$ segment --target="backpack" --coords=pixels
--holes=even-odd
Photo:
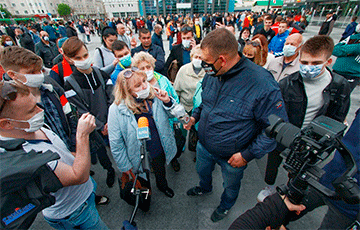
[[[55,204],[55,197],[49,194],[55,192],[63,187],[58,178],[46,163],[60,158],[59,155],[51,151],[41,152],[37,152],[33,150],[29,152],[25,152],[22,145],[26,141],[23,139],[16,139],[14,140],[0,141],[0,147],[6,151],[0,152],[0,166],[1,172],[0,176],[1,206],[1,228],[10,229],[28,229],[35,219],[38,212],[54,204]]]

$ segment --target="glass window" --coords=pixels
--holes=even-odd
[[[16,7],[16,4],[14,3],[11,4],[13,5],[11,6]],[[15,12],[20,12],[18,11],[17,11]]]
[[[32,6],[32,3],[29,3],[29,6]]]
[[[26,10],[23,12],[26,14],[28,14],[28,11]]]
[[[39,3],[39,6],[41,6],[41,3]]]
[[[20,3],[22,4],[20,5],[24,7],[26,5],[24,3]]]
[[[37,3],[33,4],[36,6],[37,6]]]
[[[19,11],[15,11],[16,14],[19,14]]]

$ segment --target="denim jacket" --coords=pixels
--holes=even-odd
[[[111,105],[109,110],[108,125],[109,138],[111,151],[118,167],[121,172],[125,172],[133,168],[137,168],[140,163],[140,150],[141,144],[137,137],[137,122],[133,113],[126,106],[123,102],[118,105],[114,103]],[[170,126],[169,119],[172,115],[171,112],[179,106],[172,97],[173,104],[170,108],[166,107],[159,99],[155,98],[152,106],[154,119],[160,137],[161,143],[165,153],[167,165],[169,164],[176,154],[177,149],[173,130]]]

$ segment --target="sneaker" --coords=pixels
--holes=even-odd
[[[112,167],[110,170],[108,170],[107,174],[106,183],[109,188],[110,188],[114,185],[115,179],[115,171]]]
[[[211,219],[213,222],[217,222],[221,220],[225,217],[226,217],[229,211],[230,210],[224,209],[219,206],[219,207],[216,208],[216,210],[214,210],[213,215],[212,213]]]
[[[204,191],[200,186],[196,186],[192,188],[187,191],[187,195],[190,196],[200,196],[202,195],[211,193],[211,190],[210,192]]]
[[[276,193],[276,186],[272,185],[270,186],[266,186],[263,190],[262,189],[259,193],[257,197],[257,201],[259,202],[263,202],[265,199],[267,197]]]

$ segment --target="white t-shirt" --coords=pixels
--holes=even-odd
[[[51,193],[56,199],[55,204],[47,208],[42,211],[44,216],[51,219],[62,219],[70,215],[86,201],[91,194],[93,190],[93,184],[89,176],[88,181],[82,184],[65,187],[61,188],[56,193]],[[45,128],[41,128],[41,129],[49,139],[45,141],[41,140],[30,140],[23,144],[23,147],[26,152],[30,152],[31,150],[40,151],[44,152],[48,150],[52,151],[56,153],[60,156],[60,160],[47,163],[54,171],[59,161],[69,165],[73,164],[75,158],[68,149],[63,141],[53,132]],[[11,138],[0,137],[1,140],[8,140]]]

